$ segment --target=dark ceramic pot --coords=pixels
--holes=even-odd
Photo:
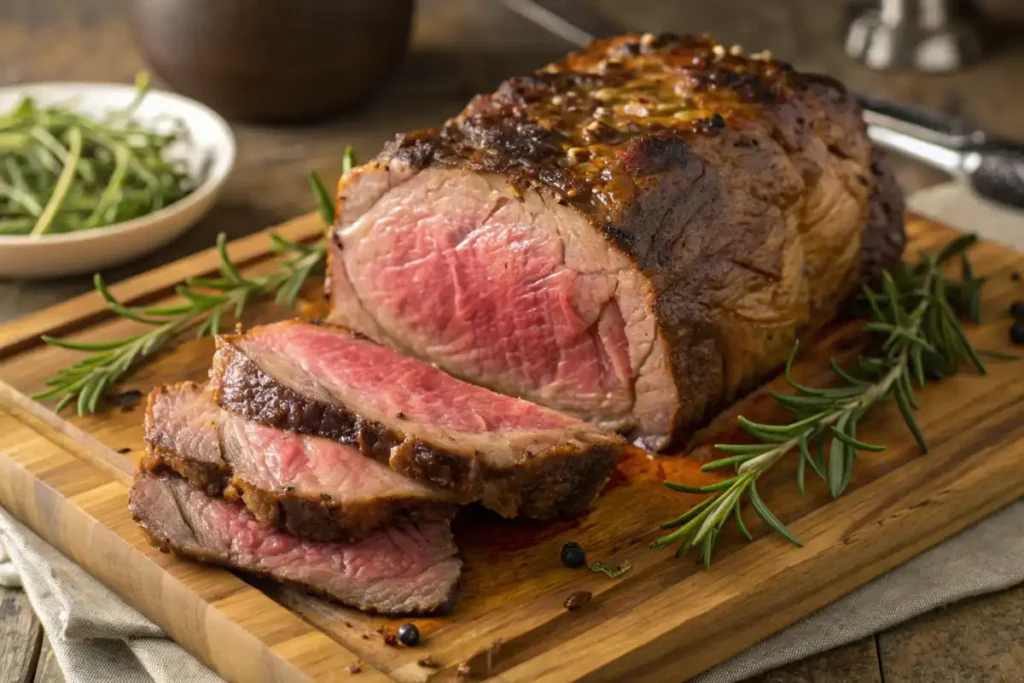
[[[136,41],[151,69],[177,91],[207,104],[229,118],[261,122],[281,122],[324,117],[362,102],[385,82],[407,51],[413,14],[413,0],[130,0],[130,18]]]

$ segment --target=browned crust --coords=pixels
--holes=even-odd
[[[582,446],[568,445],[544,449],[528,455],[525,461],[506,469],[482,467],[472,453],[461,452],[408,435],[397,428],[366,419],[343,405],[317,402],[288,389],[267,375],[235,345],[233,335],[217,338],[217,348],[210,375],[215,398],[222,407],[252,420],[278,428],[319,436],[356,446],[366,455],[374,458],[406,476],[445,489],[460,502],[480,501],[501,514],[510,517],[521,515],[536,519],[546,519],[577,513],[588,508],[622,456],[623,444],[610,435],[605,442]]]
[[[436,606],[412,612],[382,610],[377,606],[365,603],[353,605],[329,592],[303,583],[281,579],[269,571],[257,571],[236,566],[224,554],[198,547],[187,549],[151,528],[146,522],[144,516],[139,510],[134,485],[129,492],[129,507],[133,519],[143,530],[148,542],[163,553],[172,553],[178,557],[223,567],[271,580],[281,585],[294,587],[307,593],[332,600],[339,603],[354,606],[365,613],[397,616],[406,615],[442,615],[450,612],[453,607],[458,589],[458,583],[453,585],[445,599]],[[166,473],[153,473],[159,476],[174,476]]]
[[[874,186],[869,205],[868,219],[862,238],[860,267],[862,280],[869,281],[878,277],[884,269],[892,265],[903,252],[906,241],[904,226],[905,206],[902,192],[890,168],[884,153],[880,150],[872,149],[871,168],[874,181]]]
[[[293,535],[320,541],[357,541],[398,520],[433,521],[451,519],[457,509],[452,503],[415,501],[399,498],[381,498],[358,503],[347,503],[328,497],[312,498],[293,491],[268,491],[257,487],[234,473],[229,463],[222,459],[217,463],[205,463],[175,451],[152,415],[153,403],[158,392],[171,391],[173,387],[161,386],[152,391],[147,408],[145,438],[148,452],[139,464],[140,471],[158,473],[172,471],[184,478],[192,487],[210,496],[244,503],[260,522],[277,527]]]
[[[734,54],[708,37],[629,34],[602,39],[530,75],[506,80],[494,93],[476,96],[460,114],[439,127],[399,135],[375,161],[384,167],[396,160],[417,169],[437,167],[503,174],[516,187],[542,189],[577,210],[634,263],[653,286],[659,328],[669,347],[671,372],[679,395],[669,438],[629,435],[646,448],[665,449],[681,443],[719,410],[783,363],[797,337],[811,335],[836,313],[860,281],[899,259],[904,242],[899,190],[873,156],[856,99],[833,78],[799,72],[779,60]],[[802,202],[827,171],[835,172],[862,208],[862,219],[827,237],[830,248],[805,249],[819,258],[799,275],[783,272],[787,256],[786,219],[800,214]],[[727,308],[747,291],[773,301],[800,276],[812,298],[808,310],[777,310],[779,318],[793,321],[772,329],[756,329]],[[845,245],[860,243],[860,257],[837,266],[833,258]],[[742,334],[767,336],[762,348],[745,348],[730,342]]]
[[[210,386],[219,405],[247,419],[277,428],[317,436],[358,447],[363,454],[387,465],[402,463],[402,472],[411,478],[445,489],[463,503],[474,499],[470,484],[473,478],[472,460],[464,455],[441,451],[409,438],[379,423],[367,419],[339,404],[328,404],[312,401],[277,382],[266,374],[234,344],[235,335],[217,337],[217,348],[210,372]]]

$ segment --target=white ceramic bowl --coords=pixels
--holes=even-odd
[[[183,199],[148,215],[109,226],[76,232],[34,237],[0,235],[0,279],[33,279],[67,276],[99,271],[145,255],[170,242],[190,228],[211,208],[234,163],[236,151],[235,141],[227,122],[208,107],[188,98],[162,91],[149,91],[133,117],[141,123],[158,127],[170,118],[181,119],[191,140],[168,151],[169,155],[183,159],[194,178],[206,171],[197,188]],[[42,104],[71,103],[78,112],[97,117],[130,104],[135,92],[134,86],[96,83],[47,83],[0,88],[0,113],[9,111],[27,94]]]

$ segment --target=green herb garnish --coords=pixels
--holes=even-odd
[[[812,388],[793,381],[790,371],[796,348],[786,364],[785,379],[796,393],[771,392],[777,402],[794,413],[794,421],[784,425],[759,424],[739,416],[739,425],[759,443],[715,446],[729,456],[705,464],[701,471],[732,470],[733,476],[707,487],[664,482],[672,490],[690,493],[711,493],[710,497],[660,527],[675,530],[652,543],[655,548],[679,543],[677,557],[697,546],[702,564],[710,566],[717,539],[724,525],[733,520],[746,539],[753,540],[742,519],[741,504],[745,497],[757,515],[776,533],[798,546],[803,545],[769,509],[758,494],[757,479],[792,451],[797,453],[797,487],[803,495],[808,469],[826,482],[834,499],[846,492],[859,451],[882,451],[884,447],[857,439],[858,426],[871,408],[893,400],[923,454],[929,446],[913,415],[918,406],[914,388],[953,374],[966,364],[985,374],[986,366],[967,338],[957,315],[976,321],[980,313],[980,291],[985,279],[974,276],[965,252],[978,238],[967,234],[952,241],[937,255],[922,254],[914,266],[901,265],[883,274],[880,289],[864,288],[861,302],[872,319],[860,328],[867,334],[870,346],[851,369],[844,369],[834,360],[830,361],[839,382],[834,388]],[[956,257],[960,262],[963,276],[956,281],[943,272],[942,266]]]
[[[593,562],[588,565],[588,569],[595,572],[602,573],[613,579],[620,577],[631,569],[633,565],[626,559],[621,565],[614,566],[603,562]]]
[[[70,105],[42,106],[27,96],[11,111],[0,117],[0,235],[28,235],[33,237],[91,229],[138,218],[176,202],[195,190],[195,183],[183,160],[170,158],[169,149],[187,138],[183,122],[173,120],[168,131],[159,133],[131,119],[149,89],[149,76],[143,72],[136,78],[136,96],[126,108],[113,112],[100,121],[76,112]]]
[[[121,317],[151,326],[151,330],[135,336],[104,342],[77,342],[46,336],[41,337],[47,344],[92,354],[73,365],[60,371],[45,384],[51,388],[33,396],[35,400],[60,399],[56,407],[58,412],[74,400],[80,415],[96,412],[105,393],[126,374],[162,350],[185,330],[196,326],[196,337],[217,335],[221,329],[225,315],[238,318],[249,303],[273,296],[278,303],[291,306],[311,274],[323,262],[326,251],[326,241],[310,245],[288,241],[275,234],[270,235],[273,251],[284,258],[279,268],[270,274],[244,277],[229,258],[226,249],[226,236],[222,233],[216,238],[220,259],[219,278],[191,278],[176,288],[176,293],[186,300],[181,305],[132,307],[123,305],[114,298],[99,273],[94,276],[95,287],[111,311]],[[328,226],[334,222],[334,203],[315,172],[311,177],[319,213]],[[343,172],[350,170],[354,164],[352,149],[347,147],[343,162]]]

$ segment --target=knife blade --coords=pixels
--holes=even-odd
[[[869,95],[858,94],[869,136],[875,144],[921,162],[955,177],[964,178],[977,193],[991,200],[1017,208],[1024,208],[1024,144],[994,137],[957,119],[935,111],[885,100]],[[581,0],[501,0],[506,7],[536,25],[578,47],[583,47],[596,37],[623,33],[627,29],[593,9],[588,2]]]

